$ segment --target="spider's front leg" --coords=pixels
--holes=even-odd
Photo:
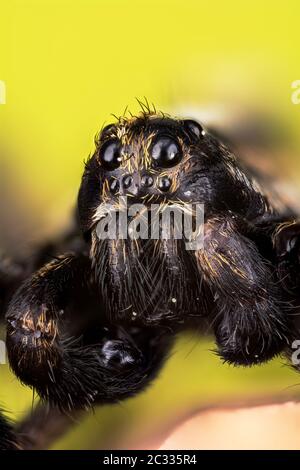
[[[274,228],[272,235],[272,240],[276,258],[276,265],[279,279],[282,285],[292,296],[294,300],[300,300],[300,220],[295,220],[286,221],[277,224]]]
[[[241,233],[238,219],[230,217],[210,219],[205,225],[204,248],[196,253],[197,262],[215,298],[215,306],[213,322],[215,334],[220,356],[225,360],[236,365],[250,365],[268,360],[280,353],[287,347],[290,339],[290,322],[287,305],[283,302],[282,293],[274,277],[274,270],[269,262],[261,256],[254,242]]]
[[[9,298],[20,282],[24,274],[24,267],[20,264],[14,262],[10,259],[1,255],[0,258],[0,321],[2,322]],[[0,450],[16,450],[20,448],[17,437],[10,422],[5,417],[0,411]]]
[[[132,328],[125,330],[120,327],[111,325],[104,321],[101,302],[92,282],[90,259],[83,256],[68,255],[51,262],[35,274],[21,286],[12,299],[7,312],[7,346],[10,365],[21,381],[34,387],[42,398],[64,409],[89,406],[96,402],[102,403],[118,401],[136,393],[144,387],[158,370],[169,349],[170,338],[160,330]]]
[[[299,306],[300,304],[300,221],[295,218],[289,220],[285,220],[273,227],[272,234],[272,242],[274,251],[277,274],[280,284],[290,302],[291,308],[292,334],[292,339],[290,343],[290,347],[286,349],[286,356],[288,360],[297,371],[300,371],[299,352],[300,328]]]

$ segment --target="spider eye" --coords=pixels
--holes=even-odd
[[[194,138],[199,139],[205,135],[205,132],[201,125],[197,122],[193,120],[187,119],[183,121],[183,123],[184,127],[189,135]]]
[[[177,165],[182,158],[182,151],[178,144],[175,140],[168,136],[161,136],[156,141],[153,146],[151,152],[152,158],[156,165],[163,168],[168,168]]]
[[[121,156],[121,152],[120,143],[116,140],[110,140],[102,145],[99,156],[100,162],[104,169],[109,170],[113,170],[119,167],[122,159]]]

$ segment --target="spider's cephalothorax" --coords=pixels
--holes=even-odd
[[[286,286],[287,275],[298,271],[299,262],[293,255],[299,246],[294,240],[299,230],[292,218],[276,212],[246,170],[223,144],[194,121],[176,119],[150,112],[128,119],[122,118],[102,130],[96,140],[96,150],[86,164],[78,199],[79,223],[85,242],[68,244],[73,252],[60,256],[57,248],[55,260],[43,266],[23,282],[9,304],[7,315],[7,345],[11,367],[22,381],[33,386],[43,398],[64,408],[89,406],[96,402],[113,402],[135,394],[150,382],[160,368],[171,346],[173,333],[187,325],[214,332],[219,354],[224,360],[237,365],[250,365],[263,362],[288,349],[296,332],[290,311],[298,302],[299,277],[291,275]],[[186,239],[175,237],[176,224],[171,224],[167,237],[151,237],[150,219],[154,203],[156,212],[166,213],[170,208],[185,214],[197,205],[203,207],[204,244],[187,249]],[[147,236],[123,238],[118,230],[114,236],[100,236],[103,219],[108,215],[118,221],[125,216],[127,227],[146,225]],[[164,228],[163,219],[159,219],[159,231]]]

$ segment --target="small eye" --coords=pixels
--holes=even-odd
[[[142,176],[141,182],[142,186],[149,188],[150,187],[153,185],[154,181],[153,177],[150,175],[146,175]]]
[[[101,164],[105,170],[113,170],[119,167],[121,163],[122,158],[121,156],[121,152],[120,143],[116,140],[109,140],[109,141],[103,144],[100,150],[100,154],[99,155]]]
[[[182,158],[182,151],[178,144],[175,140],[170,137],[166,136],[160,136],[153,146],[151,154],[154,162],[157,166],[164,168],[168,168],[177,165]]]
[[[119,190],[119,185],[120,187],[118,180],[114,178],[115,179],[111,179],[109,183],[110,189],[110,191],[113,193],[111,194],[116,194]]]
[[[158,185],[159,189],[163,192],[168,192],[171,187],[172,183],[171,179],[167,176],[164,176],[159,180]]]
[[[132,177],[131,175],[127,175],[123,178],[122,183],[123,181],[123,186],[126,190],[127,189],[131,186],[132,182]]]

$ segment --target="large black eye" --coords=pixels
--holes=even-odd
[[[121,150],[120,143],[116,140],[110,140],[103,144],[100,150],[99,158],[100,158],[101,165],[102,165],[104,169],[109,170],[113,170],[119,167],[122,159],[121,156]]]
[[[167,168],[177,165],[182,158],[182,151],[178,144],[175,140],[168,136],[160,136],[156,141],[153,146],[151,152],[152,158],[155,164],[160,167]]]
[[[202,126],[197,122],[193,120],[187,119],[183,121],[183,124],[185,129],[189,135],[191,137],[195,139],[199,139],[205,135],[205,132]]]

